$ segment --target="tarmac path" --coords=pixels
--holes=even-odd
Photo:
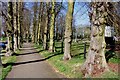
[[[35,50],[32,43],[24,43],[23,48],[21,48],[21,55],[20,53],[17,57],[17,62],[15,64],[12,68],[11,72],[7,75],[6,79],[9,78],[63,78],[63,76],[54,70],[51,65],[49,65],[47,61],[43,59],[43,57],[39,54],[38,54],[39,52]]]

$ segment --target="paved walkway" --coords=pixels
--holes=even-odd
[[[14,65],[11,71],[8,75],[7,78],[62,78],[63,76],[56,72],[55,71],[52,67],[52,66],[49,65],[48,62],[47,62],[42,58],[43,57],[39,55],[37,51],[33,48],[33,44],[28,43],[24,43],[23,48],[21,50],[21,54],[17,56],[17,61]]]

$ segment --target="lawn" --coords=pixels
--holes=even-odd
[[[0,80],[4,80],[5,78],[11,70],[12,68],[12,64],[10,64],[16,62],[16,56],[12,56],[6,57],[7,56],[2,56],[1,59],[2,60],[2,64],[6,65],[5,66],[0,68],[2,68],[2,75],[0,76]],[[15,53],[19,54],[20,52],[18,49]],[[4,50],[1,52],[5,52],[5,50]],[[7,64],[8,64],[8,65],[7,66]]]
[[[0,41],[6,41],[8,39],[6,37],[2,37],[1,36]]]
[[[55,42],[56,51],[58,52],[51,53],[48,51],[43,51],[38,54],[40,54],[47,59],[48,62],[53,66],[55,70],[66,76],[68,78],[82,78],[82,73],[81,75],[80,68],[81,66],[84,62],[85,61],[83,53],[84,53],[84,44],[82,43],[72,43],[71,51],[72,59],[68,61],[63,61],[63,53],[61,53],[61,47],[60,49],[61,45],[61,42]],[[117,78],[118,76],[116,72],[113,72],[112,69],[109,73],[109,75],[107,72],[101,75],[95,77],[100,78],[105,78],[105,76],[108,78]],[[117,64],[120,60],[120,59],[116,58],[112,58],[109,60],[110,62],[111,63]],[[39,52],[39,50],[42,50],[42,46],[41,48],[42,45],[36,45],[35,46]],[[87,50],[88,52],[89,44],[88,42],[86,48]]]

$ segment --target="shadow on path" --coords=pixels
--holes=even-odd
[[[3,67],[7,67],[9,65],[15,66],[23,64],[33,63],[38,62],[44,61],[50,58],[61,54],[62,53],[55,53],[57,54],[53,54],[45,58],[39,59],[40,60],[29,61],[23,62],[13,63],[9,63],[3,64]]]
[[[30,52],[22,54],[14,54],[15,56],[26,55],[37,53],[44,51],[45,50],[39,50],[41,51]]]
[[[58,55],[63,54],[61,53],[55,53],[45,58],[40,59],[36,60],[23,62],[13,63],[8,63],[2,65],[5,67],[9,65],[15,66],[25,64],[38,62],[44,61]],[[81,53],[79,54],[71,56],[74,57],[84,54],[85,53]],[[25,53],[24,55],[26,55]],[[37,53],[37,52],[36,51],[36,53]],[[28,54],[28,53],[27,52],[27,54]],[[22,54],[21,53],[21,55],[22,55]]]
[[[20,50],[30,50],[39,49],[37,48],[32,48],[24,47],[26,48],[22,47],[24,48],[20,48]]]

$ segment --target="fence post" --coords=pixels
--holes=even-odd
[[[62,36],[61,48],[61,53],[64,53],[63,48],[65,47],[63,46],[64,40]]]
[[[84,59],[86,59],[86,41],[84,44]]]

